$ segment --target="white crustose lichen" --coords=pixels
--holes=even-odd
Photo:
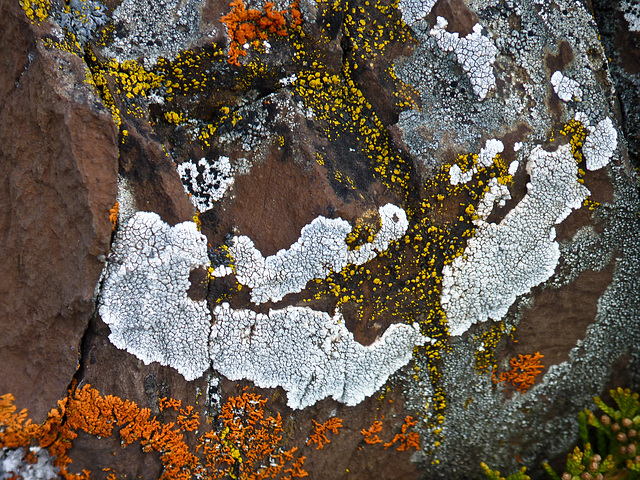
[[[202,375],[209,365],[207,346],[211,317],[205,301],[195,301],[187,295],[190,272],[194,269],[208,266],[207,239],[197,231],[195,223],[185,222],[172,227],[162,221],[156,213],[138,212],[123,225],[116,236],[105,272],[101,294],[99,312],[104,322],[110,326],[111,332],[109,339],[117,347],[128,351],[148,364],[155,361],[175,368],[189,381]]]
[[[387,249],[390,242],[398,239],[405,233],[408,226],[407,216],[403,210],[391,204],[387,204],[379,209],[381,226],[373,241],[365,244],[354,250],[349,250],[345,239],[351,231],[351,225],[343,219],[329,219],[319,216],[302,229],[300,238],[288,249],[281,250],[274,255],[265,258],[247,235],[234,237],[229,249],[238,282],[252,288],[251,299],[256,305],[269,301],[276,302],[282,299],[285,295],[302,291],[309,280],[326,277],[331,271],[339,271],[349,264],[360,265],[374,258],[377,253]]]

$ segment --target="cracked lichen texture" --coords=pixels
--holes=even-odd
[[[469,76],[470,81],[476,94],[481,101],[486,97],[489,91],[495,87],[496,81],[493,71],[493,65],[498,54],[498,50],[490,39],[482,34],[483,28],[481,24],[475,24],[472,33],[464,37],[460,37],[458,33],[451,33],[446,30],[448,23],[446,19],[439,16],[435,27],[429,32],[436,40],[440,48],[448,52],[455,52],[458,62]]]
[[[525,197],[505,217],[499,224],[477,220],[476,234],[468,243],[465,254],[443,268],[443,287],[441,302],[447,316],[450,334],[456,336],[462,334],[473,324],[491,319],[498,320],[502,318],[516,298],[547,279],[553,274],[559,257],[559,247],[555,240],[555,225],[565,219],[573,210],[582,207],[582,202],[589,194],[589,190],[578,182],[578,167],[568,145],[559,147],[555,152],[547,152],[538,146],[530,155],[527,167],[530,178]]]
[[[114,345],[131,353],[148,364],[155,361],[174,368],[188,380],[198,379],[209,366],[207,346],[211,317],[205,301],[195,301],[188,297],[189,275],[193,269],[208,266],[207,245],[206,238],[197,231],[195,223],[185,222],[172,227],[163,222],[157,214],[148,212],[137,212],[121,227],[112,246],[101,293],[99,312],[103,320],[111,327],[109,338]]]
[[[296,409],[304,408],[330,396],[336,400],[350,406],[356,405],[379,389],[387,380],[390,375],[410,361],[415,346],[424,344],[428,339],[420,333],[418,325],[393,324],[372,345],[365,346],[357,342],[345,326],[342,316],[337,311],[334,316],[305,307],[288,307],[263,314],[244,309],[234,310],[226,302],[214,308],[214,323],[211,334],[210,351],[213,368],[231,380],[249,379],[262,388],[283,387],[287,392],[287,406]]]
[[[29,447],[29,452],[35,456],[35,462],[31,463],[24,461],[25,449],[21,447],[16,449],[3,448],[0,451],[0,480],[9,480],[15,478],[19,478],[23,480],[50,480],[59,478],[59,467],[53,467],[53,460],[50,456],[47,450],[39,447]]]
[[[565,76],[559,71],[555,71],[550,80],[554,90],[560,99],[566,102],[570,101],[574,99],[578,100],[582,100],[582,90],[579,83],[567,76]]]
[[[406,232],[408,225],[406,213],[391,203],[379,208],[381,225],[372,242],[363,244],[356,249],[350,250],[345,239],[352,229],[349,223],[342,219],[329,219],[319,216],[302,229],[300,238],[289,249],[281,250],[274,255],[265,258],[247,236],[234,237],[229,249],[238,282],[252,288],[251,295],[252,301],[257,304],[269,301],[276,302],[282,299],[285,295],[302,291],[309,280],[326,277],[333,271],[339,272],[349,264],[361,265],[375,257],[377,252],[381,252],[387,249],[391,241],[397,240]]]
[[[578,428],[575,418],[579,411],[592,405],[593,395],[600,395],[620,359],[631,359],[626,371],[636,385],[640,377],[640,298],[637,293],[640,289],[640,201],[638,197],[637,176],[630,177],[625,167],[613,164],[609,167],[615,191],[613,202],[594,212],[604,231],[589,227],[582,229],[570,240],[563,241],[560,245],[564,268],[556,273],[544,286],[556,289],[568,285],[582,272],[602,269],[615,257],[613,280],[599,299],[597,314],[581,339],[569,353],[569,360],[550,367],[539,383],[526,394],[516,393],[506,400],[500,389],[492,388],[491,374],[479,375],[472,363],[478,344],[462,341],[452,343],[451,350],[443,354],[442,377],[443,389],[456,393],[449,398],[447,412],[442,427],[446,440],[436,454],[437,463],[428,469],[434,478],[482,478],[472,462],[459,462],[473,449],[475,459],[485,459],[505,470],[515,471],[523,464],[531,467],[540,479],[544,475],[536,466],[558,455],[564,456],[575,444]],[[526,294],[505,318],[505,328],[515,327],[522,315],[531,305],[531,299]],[[424,401],[418,394],[408,400],[409,406]]]
[[[305,307],[292,307],[269,311],[268,315],[246,310],[232,310],[227,303],[214,308],[212,321],[205,301],[193,301],[187,294],[190,271],[208,265],[206,238],[197,231],[195,223],[188,221],[170,228],[156,213],[138,212],[121,227],[113,244],[102,287],[99,312],[112,331],[108,337],[116,347],[126,350],[147,363],[155,361],[173,367],[188,380],[197,379],[212,364],[215,369],[232,380],[247,379],[262,387],[282,387],[288,392],[288,405],[293,408],[303,408],[329,396],[348,405],[355,405],[381,387],[390,375],[410,361],[415,346],[424,344],[428,339],[420,333],[418,325],[394,324],[370,346],[358,344],[338,311],[334,316]],[[407,220],[403,210],[390,204],[380,208],[381,226],[373,241],[349,251],[344,237],[352,230],[348,223],[340,219],[332,221],[320,217],[303,229],[301,238],[291,249],[262,261],[270,265],[259,270],[263,274],[270,268],[280,275],[263,291],[251,284],[267,300],[270,294],[279,297],[292,289],[298,292],[308,280],[299,280],[308,274],[325,275],[334,267],[340,269],[349,262],[365,263],[406,232]],[[253,267],[260,267],[260,263],[252,264],[250,256],[241,260]],[[331,227],[340,226],[339,235]]]
[[[402,14],[402,19],[406,24],[410,26],[426,17],[431,11],[437,0],[400,0],[398,6],[398,7]]]
[[[585,126],[590,132],[585,140],[583,148],[583,154],[586,161],[586,166],[589,171],[597,170],[608,164],[615,151],[617,144],[617,132],[610,117],[601,120],[595,127]]]
[[[140,57],[144,57],[145,66],[154,66],[160,56],[170,59],[175,58],[178,53],[188,48],[198,34],[203,0],[158,0],[151,2],[144,0],[123,0],[114,11],[112,15],[112,22],[115,28],[112,39],[112,43],[103,49],[103,53],[108,57],[116,60],[121,63],[127,60],[134,60]]]
[[[197,162],[189,160],[184,162],[177,166],[177,170],[180,176],[185,189],[193,205],[197,208],[200,213],[204,213],[214,207],[214,203],[221,199],[234,182],[233,169],[228,156],[221,156],[216,160],[211,162],[203,157]]]
[[[494,95],[490,92],[482,101],[475,93],[470,74],[459,68],[453,54],[444,52],[430,32],[436,29],[444,38],[454,34],[441,30],[427,18],[409,26],[417,43],[411,56],[398,58],[393,67],[399,79],[415,88],[420,93],[421,107],[400,112],[397,125],[408,150],[428,172],[437,171],[447,150],[477,151],[488,137],[501,138],[506,130],[525,125],[531,138],[545,138],[550,125],[558,121],[547,104],[550,91],[549,75],[558,70],[580,84],[582,98],[562,104],[561,123],[570,120],[577,111],[585,111],[594,124],[609,108],[608,73],[605,55],[599,41],[597,27],[592,16],[581,4],[568,0],[530,2],[511,0],[499,3],[483,0],[464,2],[489,34],[484,35],[499,50],[491,71],[499,88]],[[549,58],[569,55],[570,64],[559,65],[549,72]],[[528,151],[518,153],[518,160],[525,161]],[[478,56],[473,62],[482,62]]]

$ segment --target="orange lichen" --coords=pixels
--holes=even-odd
[[[286,26],[287,22],[285,15],[290,15],[292,27],[300,25],[302,20],[297,1],[291,3],[290,10],[274,11],[274,3],[266,2],[262,11],[254,9],[246,9],[243,0],[235,0],[230,3],[232,10],[221,18],[221,22],[226,25],[230,41],[228,63],[239,66],[238,57],[248,55],[242,47],[246,44],[258,39],[266,40],[269,32],[284,37],[288,34]]]
[[[544,367],[539,361],[545,356],[537,352],[535,354],[519,355],[519,358],[513,358],[510,360],[511,370],[507,372],[502,372],[498,378],[494,369],[492,379],[494,383],[510,383],[520,392],[525,392],[534,384],[537,377],[541,372]]]
[[[282,422],[280,414],[266,417],[263,408],[267,401],[256,394],[244,393],[240,396],[231,398],[222,406],[219,418],[224,426],[221,431],[209,431],[202,436],[197,447],[205,456],[206,466],[213,471],[221,473],[219,477],[227,475],[242,479],[253,480],[268,478],[274,478],[280,474],[287,462],[292,462],[291,467],[284,470],[284,478],[301,477],[307,476],[307,472],[302,469],[305,457],[300,457],[294,461],[294,453],[298,448],[283,451],[278,446],[282,439]]]
[[[321,424],[312,419],[314,426],[314,432],[307,441],[307,445],[313,443],[317,444],[316,450],[323,449],[325,445],[331,442],[326,435],[326,431],[331,431],[334,435],[338,435],[338,428],[342,428],[342,420],[336,417],[334,417]]]
[[[60,468],[60,476],[67,480],[88,480],[91,472],[84,470],[79,474],[70,473],[67,468],[71,460],[67,454],[80,431],[99,437],[109,437],[115,432],[120,436],[123,449],[138,440],[143,452],[157,451],[164,466],[162,480],[183,480],[198,478],[205,480],[221,478],[226,475],[248,480],[274,478],[282,473],[282,478],[304,477],[308,473],[302,468],[305,457],[294,458],[295,447],[285,451],[279,447],[282,437],[281,415],[265,417],[263,407],[267,401],[256,394],[244,393],[238,397],[233,397],[222,407],[220,416],[223,426],[220,431],[209,431],[198,438],[195,455],[184,440],[184,433],[196,430],[200,426],[198,415],[190,405],[183,409],[179,400],[164,398],[160,400],[160,410],[168,414],[175,411],[176,421],[161,422],[147,409],[141,409],[133,402],[109,395],[103,396],[88,385],[78,389],[72,388],[66,398],[58,402],[58,407],[52,410],[43,424],[36,424],[27,418],[27,410],[16,413],[13,396],[9,394],[0,397],[0,448],[12,448],[27,447],[35,443],[48,450],[54,465]],[[29,453],[25,453],[24,460],[28,461]],[[112,472],[109,478],[116,478]],[[289,468],[284,467],[290,462]]]
[[[180,413],[177,417],[177,423],[183,430],[188,431],[194,431],[198,429],[199,423],[199,413],[194,411],[193,406],[187,406],[187,409],[180,409]]]
[[[382,431],[382,420],[375,420],[369,429],[365,429],[361,430],[361,434],[365,437],[364,438],[365,443],[370,444],[382,443],[382,441],[378,435],[376,435]]]
[[[119,202],[116,202],[109,212],[109,219],[113,226],[111,231],[115,230],[117,223],[119,211]]]
[[[177,399],[167,398],[169,397],[164,397],[159,399],[159,407],[160,411],[163,411],[170,408],[176,411],[181,407],[181,401]]]
[[[384,444],[384,448],[386,449],[394,445],[399,442],[397,449],[399,451],[407,451],[412,447],[419,451],[420,445],[420,438],[418,432],[407,432],[407,430],[417,424],[417,420],[414,420],[412,416],[407,416],[404,420],[404,422],[401,428],[401,433],[396,434],[392,441]]]

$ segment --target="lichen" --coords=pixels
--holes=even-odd
[[[83,45],[93,38],[98,28],[106,24],[108,20],[107,9],[103,4],[96,0],[70,0],[61,13],[59,21],[60,26],[67,31],[74,34],[78,41]]]
[[[212,328],[209,348],[213,368],[231,380],[248,379],[263,388],[283,387],[287,393],[287,406],[296,409],[303,408],[329,396],[347,405],[356,405],[379,389],[395,371],[407,364],[411,359],[415,345],[423,345],[428,339],[420,334],[418,326],[397,324],[389,327],[381,337],[368,347],[354,341],[352,333],[348,331],[339,312],[333,316],[305,307],[289,307],[277,310],[271,309],[267,315],[244,309],[232,309],[227,302],[215,307],[213,311],[215,322]]]
[[[582,90],[579,83],[568,77],[563,75],[561,71],[557,71],[552,74],[550,81],[555,92],[561,100],[567,102],[575,99],[579,101],[582,99]]]
[[[461,336],[471,325],[491,319],[500,320],[517,297],[550,277],[553,273],[559,257],[559,248],[555,240],[555,224],[560,223],[574,209],[580,208],[589,191],[577,181],[578,168],[568,146],[560,146],[556,152],[546,152],[540,146],[532,152],[527,163],[527,170],[531,178],[526,196],[505,217],[499,224],[489,223],[479,219],[474,237],[468,242],[464,257],[459,257],[443,268],[443,288],[441,303],[447,315],[450,335]]]
[[[51,9],[51,5],[49,0],[19,0],[20,5],[28,18],[30,19],[32,23],[38,23],[42,22],[48,18]]]
[[[338,435],[338,429],[343,427],[341,418],[333,417],[323,423],[319,423],[314,420],[312,420],[314,424],[314,431],[307,442],[307,445],[316,444],[316,449],[319,450],[323,449],[325,445],[326,445],[332,442],[326,435],[329,431],[335,435]]]
[[[400,0],[398,6],[399,9],[402,13],[402,19],[407,25],[411,26],[423,19],[428,15],[435,4],[437,0]]]
[[[505,372],[501,372],[499,376],[495,376],[495,370],[492,375],[492,380],[496,383],[511,383],[514,388],[518,391],[524,393],[533,386],[537,378],[544,367],[540,361],[545,356],[536,351],[534,354],[520,355],[517,358],[513,357],[510,361],[511,370]]]
[[[184,2],[176,0],[161,0],[153,4],[140,0],[124,0],[113,10],[112,21],[117,27],[110,40],[110,44],[103,49],[104,54],[120,63],[144,57],[145,66],[149,68],[154,65],[161,56],[172,60],[181,50],[186,50],[197,35],[200,23],[202,0],[189,0]]]
[[[446,19],[439,16],[435,25],[428,34],[435,38],[440,48],[446,51],[455,52],[458,62],[467,73],[476,94],[481,101],[486,97],[489,91],[495,87],[496,81],[493,72],[493,65],[498,54],[498,50],[489,38],[483,34],[483,27],[479,24],[474,25],[472,33],[464,37],[460,37],[458,32],[452,34],[446,30],[448,23]]]
[[[612,157],[617,146],[617,132],[613,125],[612,120],[608,117],[599,122],[595,127],[589,128],[590,132],[586,138],[583,147],[583,154],[586,161],[586,168],[591,171],[600,169],[607,165]]]
[[[233,260],[234,272],[239,282],[252,288],[251,295],[252,301],[257,304],[268,301],[277,302],[289,293],[300,292],[311,279],[323,278],[333,271],[340,271],[348,265],[361,265],[375,257],[376,254],[385,251],[389,246],[390,242],[398,240],[405,232],[408,225],[405,212],[391,203],[379,208],[381,223],[380,229],[370,243],[366,243],[353,250],[349,250],[345,241],[351,230],[349,223],[341,219],[328,219],[320,216],[303,228],[299,240],[288,249],[266,258],[255,248],[252,241],[246,236],[234,237],[229,252]]]
[[[300,478],[308,475],[303,466],[306,457],[294,455],[298,447],[282,448],[283,432],[281,415],[267,415],[264,409],[267,401],[257,394],[248,392],[230,398],[222,405],[216,426],[199,434],[202,427],[199,413],[190,405],[183,406],[180,400],[166,397],[159,399],[159,409],[162,415],[156,418],[148,408],[141,408],[133,402],[111,395],[102,395],[88,384],[78,389],[74,385],[67,394],[49,414],[43,424],[37,426],[28,417],[26,409],[17,414],[13,396],[9,394],[0,396],[0,472],[4,479],[6,474],[19,475],[26,480],[43,480],[55,477],[67,480],[90,480],[91,472],[86,469],[77,474],[69,471],[73,455],[73,443],[80,432],[99,438],[118,436],[123,449],[137,443],[144,453],[156,452],[164,467],[160,480],[188,480],[195,477],[204,480],[220,479],[226,476],[248,480],[257,480],[276,477],[283,473],[283,478]],[[187,442],[187,434],[196,435],[193,449]],[[106,466],[102,471],[112,471],[107,478],[116,479],[114,469]]]
[[[221,199],[234,182],[233,170],[228,157],[222,156],[216,161],[209,162],[204,156],[197,163],[189,160],[181,163],[177,168],[185,189],[188,194],[191,201],[201,214],[213,208],[215,202]]]
[[[235,0],[230,3],[232,10],[221,18],[221,22],[226,26],[230,41],[228,62],[233,65],[240,66],[239,57],[248,55],[245,50],[252,42],[258,44],[258,39],[267,40],[269,32],[284,37],[288,34],[287,22],[294,28],[298,26],[303,22],[298,8],[298,4],[295,0],[288,10],[274,10],[274,2],[266,2],[262,11],[254,9],[246,9],[243,0]]]
[[[208,267],[207,245],[206,238],[198,232],[193,222],[185,222],[170,228],[156,213],[138,212],[118,230],[107,265],[100,297],[99,311],[102,318],[111,328],[109,338],[114,345],[135,355],[146,363],[156,362],[176,368],[188,381],[199,377],[210,366],[206,349],[210,327],[211,317],[205,301],[192,300],[187,294],[190,270]]]

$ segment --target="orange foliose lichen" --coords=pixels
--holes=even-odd
[[[196,449],[204,454],[206,466],[216,472],[221,472],[219,478],[224,475],[248,480],[270,478],[274,478],[282,472],[285,479],[308,476],[302,467],[305,457],[300,457],[294,460],[295,447],[285,451],[278,446],[282,440],[282,420],[280,415],[265,417],[264,408],[267,400],[254,393],[244,393],[240,396],[231,398],[222,406],[219,418],[225,426],[219,431],[211,431],[203,434]],[[284,468],[287,462],[292,462],[289,468]]]
[[[375,420],[369,429],[365,429],[361,430],[361,434],[365,437],[364,438],[365,443],[370,444],[382,443],[382,441],[378,435],[376,435],[382,431],[382,420]]]
[[[317,444],[316,450],[323,449],[325,445],[331,442],[326,435],[326,431],[331,431],[334,435],[338,435],[338,428],[342,428],[342,420],[336,417],[334,417],[321,424],[313,420],[314,426],[314,432],[307,441],[307,445],[313,443]]]
[[[164,468],[161,480],[184,480],[195,478],[206,480],[221,478],[226,475],[247,480],[274,478],[281,474],[283,479],[306,476],[307,472],[302,468],[305,457],[294,458],[295,448],[284,450],[279,446],[282,439],[281,415],[265,417],[263,407],[267,401],[258,395],[246,393],[238,397],[233,397],[222,407],[220,416],[223,426],[220,431],[210,431],[200,436],[196,443],[196,452],[192,453],[184,439],[184,433],[195,431],[200,425],[198,413],[190,405],[183,409],[179,400],[164,398],[160,400],[160,410],[168,414],[173,410],[177,421],[160,422],[148,409],[141,409],[133,402],[109,395],[104,396],[86,384],[81,388],[72,388],[66,398],[58,402],[58,406],[50,412],[45,422],[37,425],[27,418],[27,410],[16,413],[17,408],[13,404],[14,398],[10,393],[0,397],[0,448],[12,448],[27,447],[37,443],[42,448],[46,448],[53,459],[53,465],[59,467],[61,479],[70,480],[88,480],[91,472],[84,470],[79,474],[70,473],[67,468],[72,461],[68,454],[79,431],[100,437],[108,437],[117,431],[123,448],[139,440],[143,452],[159,452]],[[29,452],[24,454],[24,461],[28,461]],[[115,474],[110,473],[110,478],[115,478]]]
[[[109,220],[112,224],[113,226],[111,231],[115,230],[117,224],[119,211],[119,202],[116,202],[109,212]]]
[[[238,57],[248,55],[242,46],[258,39],[266,40],[269,32],[283,37],[288,35],[286,14],[291,17],[290,25],[295,27],[303,23],[297,1],[292,2],[290,10],[274,11],[274,3],[266,2],[262,11],[254,9],[246,9],[243,0],[235,0],[230,3],[232,10],[221,18],[221,22],[226,25],[230,41],[228,63],[239,66]]]
[[[514,357],[510,360],[511,370],[506,372],[502,372],[499,377],[496,377],[496,371],[493,372],[492,379],[494,383],[510,383],[520,392],[525,392],[534,384],[537,377],[541,372],[544,367],[539,361],[545,356],[536,351],[535,354],[519,355],[518,359]]]
[[[407,416],[404,420],[404,422],[401,428],[401,433],[395,435],[392,441],[384,444],[384,448],[386,449],[394,445],[399,442],[397,449],[399,451],[407,451],[412,447],[419,451],[420,445],[420,438],[418,432],[407,432],[407,430],[417,424],[417,420],[414,420],[412,416]]]

